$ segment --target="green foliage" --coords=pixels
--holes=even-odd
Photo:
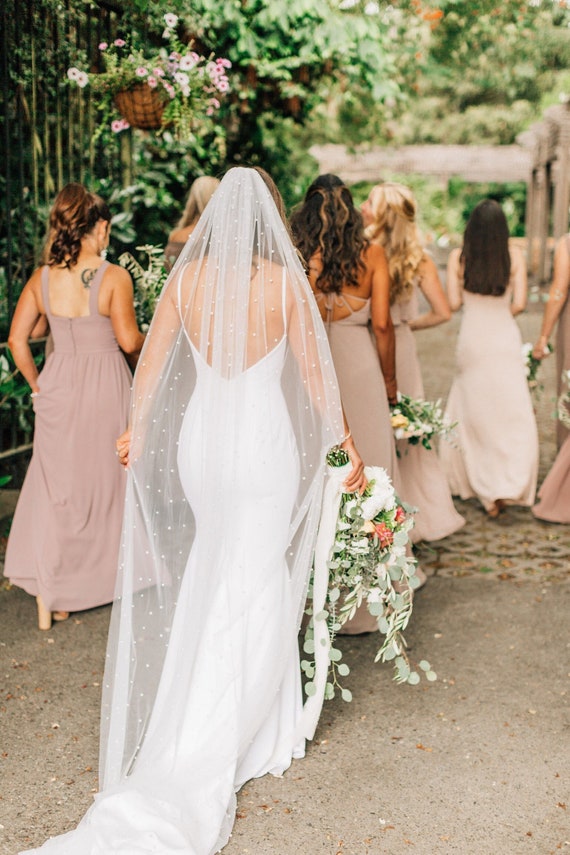
[[[137,323],[140,329],[144,332],[148,330],[160,295],[168,275],[164,265],[164,251],[162,246],[145,245],[136,247],[137,252],[144,254],[145,267],[131,253],[123,253],[119,259],[119,263],[131,273],[134,281],[134,300]]]
[[[410,173],[404,174],[386,171],[383,179],[404,184],[412,189],[418,205],[418,223],[426,243],[460,244],[465,227],[474,208],[482,199],[493,198],[501,204],[506,216],[511,237],[524,236],[526,201],[526,185],[521,182],[513,182],[502,184],[492,182],[472,183],[456,177],[450,179],[444,184],[432,177]],[[359,182],[351,187],[356,204],[361,204],[367,197],[374,183]]]

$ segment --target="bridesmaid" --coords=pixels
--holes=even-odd
[[[463,305],[463,316],[457,344],[457,367],[447,403],[446,416],[457,424],[459,448],[443,442],[440,447],[440,456],[453,494],[465,499],[477,496],[490,517],[497,517],[506,504],[530,506],[534,503],[538,466],[538,436],[532,402],[525,374],[520,331],[513,317],[525,309],[527,298],[527,281],[525,261],[519,249],[509,247],[508,225],[498,202],[487,199],[478,204],[469,219],[464,236],[463,248],[452,251],[448,262],[447,289],[451,310],[456,311]]]
[[[164,252],[166,269],[170,271],[197,223],[207,204],[220,183],[218,179],[208,176],[200,176],[192,183],[184,211],[175,229],[171,232]]]
[[[555,347],[557,366],[557,395],[562,394],[562,372],[570,370],[570,301],[568,297],[570,280],[570,235],[564,235],[557,243],[555,251],[552,282],[543,318],[540,336],[533,349],[533,356],[537,359],[543,359],[548,353],[546,346],[557,323],[557,338]],[[557,426],[557,446],[559,450],[569,434],[569,429],[559,420]]]
[[[304,201],[291,217],[293,239],[307,265],[308,277],[327,330],[344,408],[356,445],[366,464],[383,467],[391,477],[398,492],[399,486],[395,445],[390,421],[389,402],[395,403],[397,397],[394,330],[390,315],[388,270],[384,249],[366,240],[361,214],[354,205],[350,191],[336,175],[326,174],[318,177],[307,191]],[[377,621],[363,605],[353,619],[345,624],[342,630],[348,634],[377,630]],[[369,321],[372,325],[373,337],[369,331]]]
[[[361,208],[368,238],[381,245],[386,253],[390,278],[390,295],[391,313],[396,335],[396,377],[399,391],[413,398],[424,398],[424,388],[413,331],[436,326],[450,320],[451,312],[434,261],[427,255],[421,244],[416,222],[417,205],[410,189],[400,184],[386,182],[375,186]],[[445,475],[435,449],[429,450],[420,445],[412,446],[404,439],[397,442],[400,457],[398,463],[402,493],[408,503],[418,508],[414,526],[410,533],[414,542],[422,540],[433,541],[448,536],[463,526],[466,521],[455,509]],[[428,303],[428,312],[419,315],[418,288]]]
[[[46,264],[35,271],[19,296],[9,335],[9,343],[16,365],[30,386],[36,415],[33,454],[17,505],[7,547],[4,575],[37,599],[39,629],[49,630],[52,620],[67,619],[69,612],[95,607],[113,601],[126,480],[115,455],[115,440],[127,424],[131,374],[123,353],[136,358],[145,339],[136,324],[131,277],[122,267],[110,264],[101,257],[109,242],[111,215],[105,201],[74,182],[61,189],[51,211]],[[46,317],[53,336],[53,351],[39,375],[28,344],[29,336]]]

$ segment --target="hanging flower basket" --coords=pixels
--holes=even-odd
[[[123,118],[128,122],[131,127],[146,130],[156,130],[162,126],[162,119],[165,107],[165,103],[159,91],[151,88],[145,83],[139,83],[120,91],[115,95],[114,102],[117,109]]]
[[[221,105],[220,99],[229,88],[227,71],[231,66],[230,60],[197,54],[190,44],[184,44],[177,37],[178,17],[172,13],[165,13],[164,20],[166,25],[162,35],[166,43],[157,48],[149,44],[143,47],[130,47],[123,38],[116,38],[112,43],[100,42],[99,47],[105,71],[87,72],[73,66],[66,71],[70,82],[82,89],[89,85],[97,97],[97,105],[106,123],[111,117],[116,109],[122,117],[111,120],[111,128],[116,134],[130,127],[146,130],[159,130],[169,127],[178,139],[188,140],[192,135],[195,120],[204,133],[215,131],[214,116]]]

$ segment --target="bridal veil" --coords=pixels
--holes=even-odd
[[[228,614],[235,645],[219,651],[224,692],[243,693],[245,684],[256,701],[240,716],[241,742],[253,741],[279,694],[302,617],[318,525],[327,451],[344,436],[338,387],[326,335],[307,278],[267,184],[255,169],[233,168],[225,175],[173,268],[161,295],[134,378],[131,420],[132,437],[119,575],[111,621],[104,684],[100,771],[102,789],[114,788],[134,772],[149,742],[162,763],[178,762],[185,749],[186,710],[201,666],[224,643],[212,628],[213,602],[223,624]],[[259,622],[257,595],[240,582],[249,558],[263,566],[263,554],[277,543],[286,571],[286,585],[269,613]],[[258,476],[272,447],[283,448],[284,469],[273,476],[292,483],[291,501],[279,506]],[[314,734],[315,712],[305,709],[286,738],[291,743]],[[210,722],[228,700],[223,693],[201,704]],[[258,423],[259,406],[251,396],[251,383],[264,384],[262,421]],[[192,433],[200,442],[184,440],[184,419],[193,400]],[[260,589],[280,563],[274,559],[260,570]],[[242,650],[268,654],[256,666]],[[271,397],[276,376],[284,409]],[[183,473],[187,471],[194,499],[189,503]],[[239,647],[242,638],[251,636],[248,648]],[[271,366],[279,361],[277,376]]]

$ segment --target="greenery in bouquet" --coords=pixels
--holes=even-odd
[[[438,435],[450,441],[453,437],[453,433],[457,423],[450,423],[444,416],[440,400],[433,402],[412,398],[399,392],[397,404],[391,407],[391,422],[395,439],[407,439],[408,443],[414,445],[421,444],[427,449],[432,449],[431,440]]]
[[[538,370],[541,365],[542,360],[538,359],[533,356],[533,343],[527,342],[522,345],[522,353],[528,385],[530,390],[536,393],[537,398],[544,388],[544,385],[537,380]],[[547,344],[544,349],[544,356],[553,352],[553,348],[551,344]]]
[[[562,383],[567,387],[562,392],[558,398],[557,405],[557,417],[564,426],[570,430],[570,370],[564,370],[562,373]]]
[[[368,484],[363,494],[342,493],[335,537],[328,564],[329,574],[327,598],[324,611],[314,616],[310,604],[306,612],[310,617],[305,633],[304,652],[310,655],[315,653],[314,620],[326,620],[331,644],[329,652],[329,673],[325,691],[325,699],[334,698],[337,688],[346,702],[353,698],[350,690],[342,687],[339,678],[349,675],[350,667],[341,661],[343,652],[333,644],[337,633],[363,603],[377,620],[378,631],[384,637],[373,661],[393,661],[396,682],[417,684],[421,674],[411,666],[403,633],[411,617],[413,605],[413,589],[419,586],[415,561],[406,549],[413,520],[410,509],[399,500],[385,470],[379,467],[365,467]],[[301,666],[307,678],[305,690],[308,695],[314,694],[315,660],[303,659]],[[344,466],[350,461],[346,452],[337,447],[326,458],[330,467]],[[430,680],[437,679],[428,661],[422,659],[417,668]]]
[[[110,44],[102,41],[98,47],[105,70],[97,73],[89,73],[74,66],[68,69],[67,78],[82,89],[88,86],[100,97],[98,105],[103,112],[103,120],[112,118],[111,129],[117,133],[129,127],[128,122],[116,112],[114,100],[118,93],[145,84],[154,91],[163,105],[162,128],[172,127],[177,136],[187,136],[191,133],[196,116],[204,124],[221,107],[220,100],[230,87],[227,71],[231,66],[229,59],[201,55],[194,51],[191,44],[185,44],[177,37],[178,16],[168,12],[164,17],[165,26],[162,36],[164,44],[156,48],[147,43],[144,48],[129,46],[127,39],[117,38]]]
[[[148,330],[159,298],[168,275],[164,265],[164,251],[162,247],[157,245],[145,245],[136,247],[137,251],[146,254],[147,264],[145,268],[131,253],[125,252],[119,258],[119,264],[127,269],[132,275],[134,282],[134,297],[135,311],[138,325],[144,333]]]

